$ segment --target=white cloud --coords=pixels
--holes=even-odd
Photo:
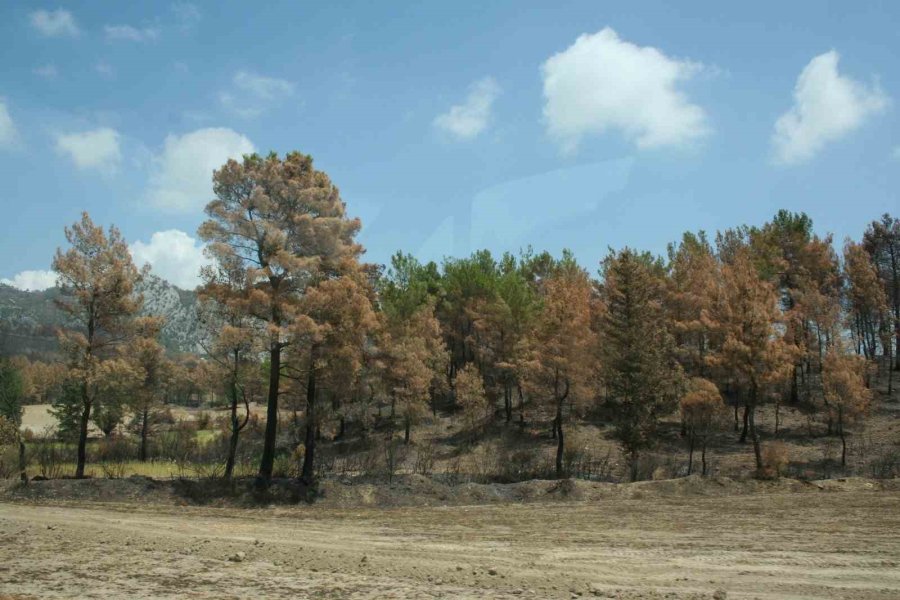
[[[154,158],[155,171],[151,177],[147,200],[159,208],[171,211],[189,211],[202,209],[212,197],[212,172],[219,168],[230,158],[240,159],[242,155],[254,152],[255,148],[249,139],[228,128],[205,128],[181,136],[167,135],[162,153]]]
[[[461,140],[469,140],[475,138],[488,126],[491,116],[491,110],[494,102],[501,92],[500,87],[492,77],[485,77],[471,85],[465,103],[452,106],[449,111],[436,117],[433,125]]]
[[[135,241],[130,248],[133,259],[138,268],[148,263],[156,275],[183,289],[194,289],[200,282],[200,268],[210,262],[203,254],[203,245],[183,231],[173,229],[153,233],[149,242]]]
[[[893,149],[892,153],[892,157],[896,160],[900,160],[900,146],[898,146]]]
[[[80,30],[72,14],[68,11],[60,8],[52,11],[44,10],[38,10],[30,13],[30,21],[32,26],[43,35],[49,37],[60,37],[64,36],[75,37],[80,34]]]
[[[115,171],[121,159],[119,141],[120,135],[116,130],[109,128],[101,128],[89,131],[57,135],[56,146],[58,152],[68,155],[79,169],[96,169],[106,173],[110,173]]]
[[[18,138],[17,130],[6,105],[2,98],[0,98],[0,148],[8,148],[13,146],[16,142]]]
[[[58,70],[54,64],[50,63],[33,69],[34,74],[45,79],[55,79],[58,75]]]
[[[0,283],[14,287],[21,290],[30,291],[41,291],[55,286],[56,282],[56,275],[53,271],[35,270],[27,270],[16,274],[12,279],[0,278]]]
[[[156,40],[159,36],[159,29],[147,27],[145,28],[136,28],[131,25],[106,25],[104,28],[107,40],[120,40],[138,42],[146,42]]]
[[[806,65],[798,78],[794,91],[794,105],[776,121],[772,140],[776,162],[783,164],[797,164],[810,160],[826,145],[843,137],[861,126],[867,118],[884,110],[889,103],[889,99],[876,84],[870,87],[838,73],[839,54],[833,50],[815,57]]]
[[[224,91],[219,94],[220,104],[227,110],[244,118],[251,118],[259,116],[267,109],[288,97],[292,96],[295,90],[295,84],[284,79],[264,76],[246,71],[237,71],[232,80],[235,91]]]
[[[583,136],[590,134],[601,134],[610,129],[617,129],[640,148],[684,145],[703,137],[710,132],[705,112],[700,106],[693,104],[679,86],[705,68],[698,63],[669,57],[656,48],[636,45],[620,38],[615,31],[608,27],[595,34],[583,34],[567,49],[550,57],[542,66],[543,88],[545,103],[543,112],[549,134],[562,145],[564,152],[575,152]]]
[[[271,100],[280,98],[291,95],[294,90],[294,84],[286,80],[277,78],[268,77],[244,71],[240,71],[233,77],[233,82],[238,88],[249,92],[260,99],[267,100]]]

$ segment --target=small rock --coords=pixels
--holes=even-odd
[[[727,598],[727,592],[723,590],[719,589],[721,590],[716,590],[713,595],[713,600],[726,600]]]
[[[229,557],[228,560],[232,562],[243,562],[246,557],[246,553],[242,551],[239,551]]]
[[[487,573],[492,576],[496,576],[497,574],[497,570],[493,568],[489,568],[491,569],[488,569]]]

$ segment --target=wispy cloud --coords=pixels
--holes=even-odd
[[[32,27],[41,34],[47,37],[76,37],[80,34],[80,30],[74,17],[71,12],[61,8],[59,9],[50,11],[46,10],[37,10],[30,13],[29,17]]]
[[[254,118],[293,95],[295,91],[295,84],[285,79],[266,76],[243,70],[237,72],[232,79],[233,89],[220,92],[218,98],[222,107],[230,112],[245,118]]]
[[[151,27],[138,28],[125,24],[118,25],[108,25],[104,26],[104,30],[107,40],[115,40],[138,42],[144,42],[155,41],[160,36],[160,29]]]

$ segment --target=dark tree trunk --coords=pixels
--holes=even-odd
[[[239,422],[237,412],[239,399],[236,380],[237,364],[236,359],[230,388],[231,394],[230,421],[231,419],[231,433],[225,469],[224,478],[228,481],[232,480],[236,456],[239,435],[241,427]]]
[[[707,443],[705,435],[701,445],[701,475],[706,478],[707,472],[707,462],[706,458],[707,452]]]
[[[740,439],[740,443],[745,443],[749,429],[749,420],[750,408],[749,404],[745,404],[744,408],[743,417],[743,427],[741,433]]]
[[[256,482],[256,486],[261,489],[267,489],[271,483],[273,471],[276,446],[280,376],[281,372],[280,364],[281,360],[281,343],[274,339],[270,346],[270,361],[269,384],[267,403],[267,413],[263,449],[258,476]]]
[[[512,419],[512,393],[511,386],[507,383],[504,387],[504,403],[505,417],[506,423],[510,423]]]
[[[755,404],[749,410],[749,428],[750,434],[753,444],[756,466],[759,471],[763,468],[763,464],[761,452],[760,439],[755,424]]]
[[[139,453],[139,458],[140,462],[146,462],[147,458],[147,448],[148,426],[148,410],[145,406],[141,413],[141,435]]]
[[[554,422],[557,441],[557,447],[555,465],[556,478],[561,478],[563,474],[564,434],[562,424],[562,405],[560,401],[557,406],[557,414]]]
[[[847,447],[845,434],[844,430],[843,421],[842,407],[839,407],[838,412],[838,430],[840,437],[842,445],[842,449],[841,464],[842,468],[846,468]]]
[[[410,443],[410,439],[411,421],[409,417],[410,416],[406,416],[404,420],[404,427],[405,425],[404,434],[404,444],[407,445]]]
[[[88,429],[91,411],[91,402],[87,393],[86,385],[82,385],[82,404],[83,408],[79,424],[79,431],[75,477],[79,479],[84,477],[86,458],[86,448]]]
[[[692,473],[693,459],[695,440],[693,429],[691,429],[689,436],[689,454],[688,473],[689,477]]]
[[[734,409],[734,432],[738,432],[740,430],[739,419],[739,407],[736,401],[733,407]]]
[[[311,359],[306,394],[306,418],[305,447],[304,458],[301,475],[301,479],[304,484],[311,486],[314,482],[314,467],[316,440],[316,433],[318,428],[316,410],[316,384],[315,371],[313,367],[315,361]]]
[[[26,471],[26,456],[25,452],[26,450],[24,441],[19,435],[18,446],[18,458],[20,475],[20,479],[22,483],[27,483],[28,479]]]

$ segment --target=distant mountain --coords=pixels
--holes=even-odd
[[[66,315],[56,307],[55,301],[61,294],[57,288],[32,292],[20,290],[0,283],[0,354],[20,354],[45,355],[54,353],[58,347],[55,332],[57,328],[68,326]],[[196,311],[197,299],[195,292],[180,289],[155,275],[149,275],[137,287],[137,291],[144,295],[144,303],[141,314],[160,316],[166,318],[160,339],[169,351],[194,353],[201,352],[199,324]]]

